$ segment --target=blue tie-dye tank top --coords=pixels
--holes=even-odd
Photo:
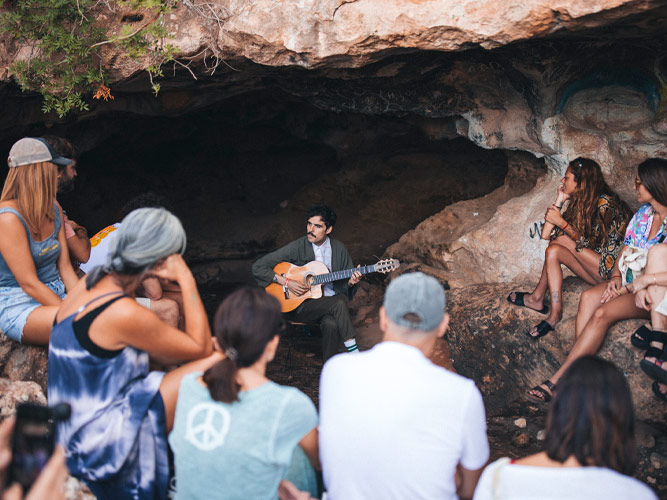
[[[168,462],[164,408],[159,388],[164,372],[149,371],[148,354],[131,347],[112,352],[93,354],[79,343],[72,324],[77,312],[53,326],[49,347],[48,374],[48,400],[51,405],[62,402],[68,402],[72,408],[70,421],[58,425],[57,440],[66,450],[67,464],[72,475],[84,480],[98,499],[163,499],[166,495],[168,476]]]

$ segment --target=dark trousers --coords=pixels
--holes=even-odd
[[[323,357],[325,361],[340,351],[343,341],[354,338],[356,333],[350,318],[346,299],[341,294],[328,297],[322,297],[318,299],[309,299],[303,302],[288,318],[295,321],[306,323],[315,323],[319,325],[322,332],[322,341]]]

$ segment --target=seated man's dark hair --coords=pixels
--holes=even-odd
[[[79,156],[77,148],[67,139],[63,137],[52,135],[45,135],[40,137],[45,140],[56,152],[59,155],[78,162]],[[58,171],[61,172],[65,170],[66,166],[57,165]]]
[[[308,209],[307,214],[307,219],[316,216],[320,216],[323,220],[327,228],[335,226],[336,220],[336,214],[333,209],[326,205],[322,204],[315,204]]]
[[[626,379],[620,370],[611,363],[594,356],[585,356],[575,361],[567,370],[560,380],[547,417],[545,446],[548,457],[562,463],[573,455],[582,466],[606,467],[631,476],[636,466],[636,445],[634,433],[634,410],[630,391]]]

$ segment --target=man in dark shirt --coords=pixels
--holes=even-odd
[[[317,260],[325,264],[331,272],[354,268],[353,262],[344,245],[336,239],[328,238],[336,221],[336,213],[329,207],[321,204],[312,206],[307,213],[307,234],[283,247],[266,255],[255,262],[252,267],[253,275],[259,285],[265,287],[272,283],[287,287],[294,296],[302,295],[310,288],[298,280],[289,280],[273,271],[274,267],[281,262],[288,262],[297,266],[302,266],[312,261]],[[316,299],[308,299],[288,315],[289,319],[306,323],[317,323],[322,330],[323,342],[323,357],[325,361],[339,351],[342,342],[348,352],[358,352],[356,341],[356,333],[351,321],[346,301],[353,297],[356,286],[361,278],[361,273],[357,271],[347,280],[340,280],[323,286],[323,297]]]

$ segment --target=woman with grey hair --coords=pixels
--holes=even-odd
[[[168,475],[167,433],[171,430],[178,389],[182,376],[194,370],[204,370],[219,359],[212,355],[211,335],[205,311],[192,274],[182,258],[186,241],[182,225],[174,215],[161,208],[146,208],[133,211],[124,219],[104,265],[96,267],[70,292],[56,316],[50,340],[48,395],[49,403],[67,402],[73,407],[70,421],[58,425],[58,441],[66,449],[67,463],[72,475],[84,480],[98,499],[113,498],[153,499],[166,497]],[[132,297],[137,287],[148,276],[178,283],[184,297],[185,333],[161,321],[154,313],[138,304]],[[149,355],[170,362],[202,359],[168,373],[149,371]]]

